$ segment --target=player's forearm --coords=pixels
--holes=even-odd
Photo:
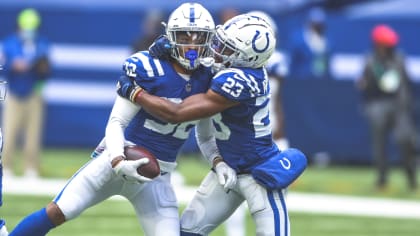
[[[143,91],[137,95],[134,101],[138,104],[149,113],[158,118],[164,121],[172,123],[176,123],[177,109],[178,104],[174,103],[162,98],[150,94],[145,91]]]
[[[107,126],[105,130],[105,145],[111,156],[114,157],[123,155],[124,151],[124,140],[125,142],[124,131],[125,129],[138,111],[139,111],[140,107],[123,98],[117,96],[108,121]]]
[[[201,119],[197,125],[195,126],[196,130],[195,134],[198,146],[200,150],[203,155],[208,161],[211,165],[213,162],[214,158],[220,156],[220,153],[216,143],[216,140],[214,134],[214,127],[213,127],[211,118],[206,118],[208,119]]]
[[[158,118],[164,121],[172,123],[179,123],[187,121],[195,120],[206,117],[207,117],[213,114],[208,112],[203,106],[204,104],[196,101],[200,98],[195,95],[188,98],[179,104],[170,101],[150,94],[144,91],[137,96],[135,100],[137,104],[138,104],[149,113]]]

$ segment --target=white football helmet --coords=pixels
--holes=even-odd
[[[172,12],[166,26],[166,34],[173,47],[171,55],[174,58],[185,68],[189,70],[195,70],[200,64],[201,59],[208,56],[209,52],[209,43],[215,27],[214,21],[210,13],[201,5],[197,3],[184,3]]]
[[[246,14],[250,15],[257,16],[265,20],[272,28],[276,36],[277,32],[277,27],[276,23],[272,17],[267,13],[262,11],[251,11]]]
[[[218,25],[216,28],[211,45],[211,49],[216,60],[215,67],[219,69],[226,67],[241,67],[258,68],[263,66],[274,52],[276,44],[276,39],[272,27],[263,19],[257,16],[243,14],[232,18],[223,25]]]

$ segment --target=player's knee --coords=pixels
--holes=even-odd
[[[208,218],[202,205],[198,204],[194,204],[196,205],[192,208],[187,208],[184,212],[181,217],[181,232],[186,233],[184,234],[180,234],[185,236],[194,235],[208,235],[215,227],[216,226],[206,221],[205,219]]]
[[[182,215],[181,218],[181,229],[190,231],[195,228],[195,227],[199,221],[199,217],[195,210],[191,209],[186,209]]]
[[[57,204],[53,202],[52,202],[47,205],[46,210],[47,214],[49,218],[55,226],[57,226],[63,224],[65,221],[65,217],[63,213]]]

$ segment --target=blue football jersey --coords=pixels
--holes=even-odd
[[[206,92],[211,82],[212,74],[210,69],[202,66],[195,70],[188,81],[179,75],[175,70],[169,61],[161,60],[151,57],[147,51],[142,51],[133,55],[126,60],[123,66],[123,70],[127,76],[133,77],[138,84],[151,94],[171,100],[178,103],[187,97],[194,94]],[[125,134],[126,139],[138,145],[146,147],[149,150],[160,160],[171,162],[175,161],[178,152],[188,137],[191,130],[198,121],[193,121],[175,124],[164,122],[154,117],[142,109],[135,115],[135,116],[126,129]]]
[[[212,119],[216,130],[215,134],[218,147],[222,156],[227,163],[239,173],[244,172],[249,172],[250,168],[260,163],[279,152],[277,146],[273,145],[269,112],[270,91],[267,73],[264,68],[257,69],[243,68],[233,68],[217,73],[211,83],[211,89],[215,92],[228,99],[239,102],[240,104],[225,110],[219,114],[215,115]]]

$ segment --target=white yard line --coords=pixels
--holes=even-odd
[[[288,191],[287,195],[288,209],[292,212],[299,212],[344,215],[379,217],[398,218],[403,218],[420,219],[420,201],[401,200],[380,198],[371,198],[347,196],[320,194],[312,194],[292,192]],[[35,195],[48,196],[53,196],[59,192],[66,184],[66,180],[56,179],[29,179],[13,177],[5,177],[3,184],[3,189],[4,193],[9,194]],[[186,186],[180,184],[176,184],[175,189],[178,200],[182,203],[188,202],[194,194],[196,187]],[[121,197],[115,197],[112,199],[121,199]]]
[[[376,217],[399,218],[405,218],[420,219],[420,201],[403,200],[380,198],[354,197],[355,196],[344,196],[321,194],[309,194],[292,192],[288,194],[288,207],[291,211],[328,214],[341,215],[368,216]]]

